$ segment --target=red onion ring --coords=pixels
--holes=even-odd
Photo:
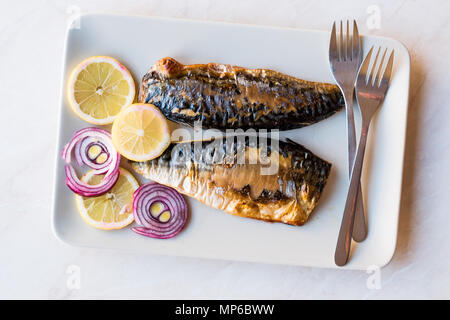
[[[80,166],[84,164],[93,169],[98,170],[98,174],[102,174],[107,172],[112,160],[113,160],[109,153],[108,149],[102,141],[95,137],[91,136],[83,138],[79,143],[77,143],[75,147],[75,151],[74,155],[77,162]],[[99,146],[103,152],[108,154],[108,158],[104,163],[100,164],[95,162],[96,158],[92,160],[88,155],[88,151],[90,147],[95,145]],[[115,149],[113,153],[117,151],[115,151]]]
[[[133,194],[133,214],[136,222],[143,227],[133,227],[132,230],[138,234],[153,238],[165,239],[175,237],[183,228],[187,221],[187,205],[183,196],[175,190],[169,187],[154,182],[150,182],[139,187]],[[162,222],[153,216],[150,210],[151,206],[156,203],[162,203],[164,206],[160,213],[170,211],[170,217],[168,221]]]
[[[63,148],[62,156],[65,161],[66,184],[73,192],[86,197],[102,195],[111,189],[116,182],[119,176],[119,171],[120,155],[115,149],[112,143],[110,133],[102,129],[91,127],[82,129],[76,132],[70,142]],[[90,185],[80,180],[72,164],[72,150],[76,161],[79,166],[85,165],[94,170],[93,174],[98,175],[103,174],[105,175],[100,183],[96,185]],[[107,154],[107,159],[102,163],[95,162],[98,156],[94,159],[90,159],[88,155],[89,148],[95,145],[99,146],[101,150],[99,155],[103,153]]]

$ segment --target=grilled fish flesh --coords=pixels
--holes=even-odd
[[[283,141],[267,138],[258,140],[248,136],[219,137],[212,141],[172,143],[160,157],[146,162],[131,162],[132,168],[141,175],[156,182],[169,186],[210,206],[238,216],[294,225],[301,225],[305,223],[316,205],[329,176],[331,164],[321,159],[302,146],[290,140]]]
[[[167,57],[160,60],[144,75],[139,95],[139,102],[151,103],[158,107],[168,119],[176,122],[193,126],[195,121],[202,121],[203,128],[230,129],[246,129],[250,128],[259,129],[277,128],[283,130],[298,128],[315,123],[332,115],[344,106],[344,100],[338,87],[331,84],[307,81],[296,78],[269,69],[248,69],[236,66],[212,63],[204,64],[184,65],[171,58]]]

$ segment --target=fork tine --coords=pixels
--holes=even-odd
[[[351,51],[350,44],[349,27],[349,20],[347,20],[346,40],[345,51],[346,62],[351,60]]]
[[[339,55],[338,51],[336,35],[336,22],[333,22],[333,23],[330,40],[329,55],[330,60],[334,60],[339,59]]]
[[[381,82],[387,86],[391,77],[392,70],[393,66],[394,54],[394,50],[392,50],[382,78],[381,81]]]
[[[377,64],[380,51],[380,47],[379,47],[376,54],[371,70],[369,74],[369,83],[373,86],[374,86],[376,78],[376,75],[378,63]]]
[[[385,49],[380,62],[379,63],[378,69],[375,80],[374,84],[379,87],[379,86],[381,82],[382,73],[383,69],[384,60],[386,55],[387,49],[386,47]],[[375,73],[374,76],[375,78]]]
[[[339,45],[339,49],[340,61],[345,61],[343,53],[343,47],[344,49],[343,40],[343,24],[341,19],[340,24],[340,28]]]
[[[352,60],[354,59],[358,59],[359,61],[361,55],[360,44],[360,40],[358,28],[356,22],[356,20],[353,20],[353,25],[352,44]]]
[[[363,83],[367,85],[367,74],[371,58],[371,57],[374,47],[372,46],[365,58],[363,63],[360,68],[357,82],[358,84]]]

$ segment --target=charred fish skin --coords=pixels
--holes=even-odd
[[[317,203],[326,184],[331,168],[331,164],[315,155],[304,147],[292,141],[279,141],[276,149],[271,146],[275,145],[269,140],[263,147],[260,142],[254,143],[247,136],[241,144],[235,139],[231,141],[231,148],[227,149],[230,143],[223,138],[213,142],[183,143],[172,143],[166,151],[158,158],[145,162],[131,162],[132,168],[146,178],[174,188],[182,193],[195,198],[205,204],[234,215],[273,222],[280,222],[292,225],[304,225]],[[270,162],[252,164],[248,161],[252,152],[258,155],[265,151]],[[278,168],[271,174],[262,175],[261,167],[266,168],[276,162]],[[244,165],[236,160],[241,151],[247,156]]]
[[[153,104],[159,108],[169,120],[193,126],[195,121],[202,121],[203,127],[221,129],[267,129],[276,128],[280,130],[285,130],[303,127],[317,122],[329,117],[344,107],[344,100],[338,87],[331,84],[307,81],[296,78],[268,69],[248,69],[236,66],[212,63],[206,64],[184,65],[171,58],[167,57],[160,60],[144,75],[139,95],[139,101]]]

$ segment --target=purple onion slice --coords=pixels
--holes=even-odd
[[[88,197],[102,195],[111,189],[114,185],[119,177],[119,171],[120,155],[115,149],[112,143],[111,137],[109,132],[100,128],[88,127],[80,130],[76,132],[70,142],[63,148],[62,156],[65,161],[66,184],[72,191],[80,195]],[[100,184],[90,185],[80,180],[72,163],[72,153],[79,167],[86,166],[95,171],[92,173],[96,175],[105,174]]]
[[[132,230],[138,234],[153,238],[165,239],[175,237],[183,228],[187,221],[187,205],[183,196],[175,190],[169,187],[154,182],[150,182],[139,187],[133,194],[133,213],[135,220],[141,227],[133,227]]]

